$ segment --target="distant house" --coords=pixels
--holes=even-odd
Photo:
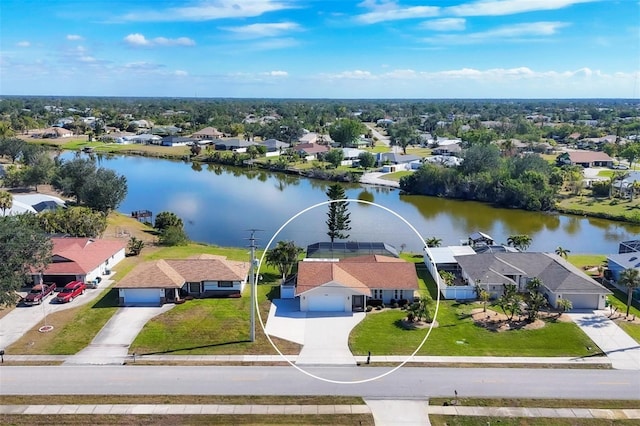
[[[593,279],[561,257],[550,253],[517,252],[519,253],[488,253],[464,256],[455,256],[460,267],[462,279],[471,285],[476,285],[488,291],[492,297],[499,297],[503,293],[505,284],[515,285],[520,292],[526,291],[526,284],[534,278],[540,279],[544,285],[541,291],[553,307],[557,306],[558,299],[562,298],[571,301],[574,309],[604,309],[606,296],[612,293]]]
[[[245,151],[250,146],[257,144],[254,142],[238,139],[229,139],[227,140],[221,140],[215,143],[215,150],[231,150],[241,152]]]
[[[378,153],[376,157],[376,164],[383,167],[383,172],[389,173],[390,172],[394,172],[400,170],[410,170],[411,168],[410,163],[415,162],[421,162],[421,157],[414,155],[410,154],[406,155],[393,152],[386,152],[384,153]]]
[[[220,139],[225,135],[213,127],[207,127],[203,129],[192,134],[191,138],[198,140],[213,140]]]
[[[640,171],[630,171],[621,179],[613,180],[613,188],[617,193],[625,196],[630,195],[631,191],[638,191],[634,188],[640,181]]]
[[[62,287],[71,281],[77,280],[87,282],[111,273],[111,268],[125,258],[125,251],[126,243],[121,241],[104,239],[56,237],[52,238],[53,246],[51,262],[42,273],[35,273],[32,275],[35,285],[44,282],[53,282]]]
[[[575,165],[579,165],[585,168],[596,167],[613,167],[613,160],[610,156],[603,152],[593,151],[571,151],[569,152],[564,152],[557,157],[557,162],[561,164]]]
[[[222,256],[202,255],[196,258],[159,260],[138,265],[113,287],[118,289],[120,306],[156,306],[181,299],[181,294],[198,298],[213,297],[227,297],[240,296],[246,283],[249,270],[249,263],[229,260]]]
[[[267,152],[277,152],[285,149],[290,147],[290,144],[274,139],[268,139],[266,140],[258,143],[258,145],[266,146]]]
[[[459,144],[450,144],[448,145],[438,146],[432,149],[432,155],[451,156],[460,156],[462,152],[462,149]]]
[[[179,136],[166,136],[162,138],[161,145],[164,146],[185,146],[191,144],[195,142],[195,140],[191,138]]]
[[[329,147],[325,145],[321,145],[314,143],[301,143],[294,147],[295,151],[309,160],[316,159],[319,154],[323,154],[329,151]]]
[[[141,134],[129,136],[122,136],[123,142],[121,143],[151,144],[158,145],[162,144],[162,137],[157,135],[153,135],[148,133]]]
[[[4,212],[0,209],[0,216],[11,216],[26,213],[31,213],[36,214],[45,211],[55,210],[66,206],[64,201],[58,197],[37,193],[35,194],[13,195],[12,207]]]
[[[73,136],[73,132],[62,127],[50,127],[45,129],[38,133],[37,132],[38,137],[45,138],[65,138]]]
[[[150,134],[151,133],[155,135],[163,136],[168,136],[177,135],[177,134],[182,132],[182,129],[178,127],[174,126],[154,126],[151,130]]]
[[[303,261],[298,263],[298,271],[295,289],[295,295],[300,299],[300,311],[323,312],[350,312],[364,309],[371,298],[388,304],[392,300],[412,300],[418,288],[418,280],[415,265],[398,258],[379,255],[364,256],[347,258],[337,261]]]
[[[133,120],[129,122],[129,126],[135,126],[137,129],[142,130],[148,130],[152,128],[153,127],[153,123],[147,120],[142,119],[140,120]]]

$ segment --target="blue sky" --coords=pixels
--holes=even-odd
[[[376,0],[355,1],[341,0],[136,0],[2,0],[0,7],[0,95],[40,95],[325,98],[640,98],[640,0],[450,0],[398,1]]]

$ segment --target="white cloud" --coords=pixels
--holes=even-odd
[[[292,38],[273,38],[264,40],[254,43],[247,48],[254,51],[256,50],[260,51],[269,50],[275,50],[289,48],[298,45],[299,43],[298,41]]]
[[[356,16],[356,20],[365,24],[371,24],[388,21],[423,18],[438,16],[440,11],[440,7],[434,6],[412,6],[408,7],[399,5],[394,1],[386,1],[378,2],[375,0],[367,0],[358,5],[371,10],[369,12]]]
[[[162,10],[148,10],[126,14],[121,19],[127,21],[156,22],[181,21],[204,21],[231,18],[239,18],[254,17],[262,15],[268,12],[272,12],[280,10],[291,9],[296,7],[290,1],[262,0],[202,0],[194,2],[190,6],[169,8]]]
[[[16,43],[16,46],[21,47],[30,47],[31,45],[32,44],[28,41],[21,41]]]
[[[570,24],[563,22],[533,22],[531,23],[524,23],[505,26],[481,32],[462,34],[444,34],[424,39],[425,42],[437,44],[469,44],[489,41],[494,39],[502,41],[511,41],[523,39],[527,39],[532,37],[549,36],[556,34],[558,30]]]
[[[160,69],[164,67],[164,65],[149,62],[141,61],[133,62],[125,64],[124,68],[128,70],[141,71],[152,71]]]
[[[82,36],[74,34],[68,34],[66,37],[67,40],[72,41],[80,41],[84,39]]]
[[[320,75],[322,79],[337,80],[347,79],[350,80],[371,80],[379,78],[373,74],[369,71],[359,70],[351,70],[349,71],[345,71],[338,73],[329,73]]]
[[[191,39],[187,37],[181,37],[173,39],[162,37],[157,37],[152,39],[148,39],[143,35],[139,33],[133,33],[135,34],[130,34],[125,37],[124,41],[131,46],[139,47],[170,46],[194,46],[195,42]]]
[[[177,70],[172,73],[176,76],[184,77],[189,75],[187,71],[181,70]]]
[[[554,10],[571,6],[575,4],[594,2],[599,0],[479,0],[474,2],[446,8],[443,12],[449,14],[460,16],[499,16],[516,14],[528,12]]]
[[[296,23],[292,22],[283,22],[279,23],[269,23],[253,24],[237,27],[222,27],[221,29],[231,32],[242,38],[250,38],[273,37],[278,36],[286,32],[299,30],[300,26]]]
[[[288,77],[288,72],[279,70],[276,70],[268,72],[261,74],[263,75],[271,77]]]
[[[426,21],[421,24],[420,27],[426,29],[436,31],[460,31],[465,30],[466,26],[466,20],[462,18],[445,18],[439,19]]]

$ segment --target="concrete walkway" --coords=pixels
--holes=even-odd
[[[626,333],[613,321],[608,318],[606,311],[592,311],[581,313],[569,313],[567,314],[581,329],[606,355],[611,361],[613,368],[617,369],[636,370],[640,370],[640,345]]]
[[[128,348],[146,323],[152,318],[173,308],[174,304],[167,304],[160,307],[120,307],[87,347],[64,361],[64,364],[94,364],[98,365],[113,364],[122,365],[128,357]]]
[[[447,365],[462,364],[477,364],[489,367],[515,365],[515,366],[526,365],[557,366],[564,366],[587,365],[607,368],[611,366],[611,362],[606,356],[581,358],[569,357],[477,357],[417,356],[410,359],[406,364],[443,364]],[[223,365],[227,363],[270,363],[286,362],[280,355],[146,355],[139,355],[135,358],[139,361],[182,363],[188,364],[199,363],[209,363],[213,365]],[[24,362],[64,362],[73,355],[10,355],[4,355],[5,362],[19,363]],[[407,359],[403,356],[371,356],[370,360],[371,364],[381,363],[390,364],[399,364]],[[356,356],[354,361],[362,365],[366,363],[367,356]],[[292,362],[296,362],[299,355],[287,355],[286,358]],[[127,361],[132,362],[133,358],[129,356]],[[109,362],[109,364],[118,364],[118,362]],[[116,356],[121,360],[121,355]]]
[[[239,405],[231,405],[211,404],[207,405],[193,404],[106,404],[60,405],[50,404],[52,405],[0,405],[0,414],[27,415],[71,415],[82,414],[105,415],[248,415],[316,415],[353,414],[368,414],[371,410],[365,405]]]
[[[478,416],[520,418],[559,418],[582,419],[640,419],[640,409],[600,409],[578,408],[506,407],[435,406],[428,406],[427,401],[411,400],[366,400],[367,405],[229,405],[211,404],[207,405],[191,404],[120,404],[44,405],[0,405],[0,415],[76,415],[80,414],[107,415],[269,415],[273,414],[284,415],[295,415],[318,414],[324,415],[345,414],[373,414],[376,426],[393,425],[429,425],[429,413],[450,416]],[[399,411],[401,407],[408,411]]]

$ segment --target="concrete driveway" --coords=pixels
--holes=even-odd
[[[63,304],[58,304],[53,301],[56,293],[52,296],[47,297],[41,305],[29,306],[19,305],[2,318],[0,320],[0,349],[5,349],[16,341],[32,328],[38,325],[44,325],[44,316],[53,313],[87,304],[95,300],[102,292],[107,287],[111,284],[111,280],[103,280],[100,287],[96,289],[87,289],[84,295],[79,296],[71,302]]]
[[[273,301],[266,324],[266,331],[269,335],[302,344],[303,348],[297,358],[296,365],[356,365],[356,361],[348,348],[348,338],[351,331],[365,317],[365,313],[300,312],[298,299],[279,299]]]
[[[606,316],[606,311],[591,311],[587,312],[579,312],[567,314],[580,328],[606,355],[611,360],[613,368],[617,369],[640,370],[640,345],[620,328],[617,324]]]
[[[129,347],[146,323],[152,318],[173,308],[174,304],[167,304],[160,307],[124,307],[119,309],[106,324],[86,348],[67,359],[63,364],[83,364],[104,365],[109,364],[122,365],[128,356]]]

